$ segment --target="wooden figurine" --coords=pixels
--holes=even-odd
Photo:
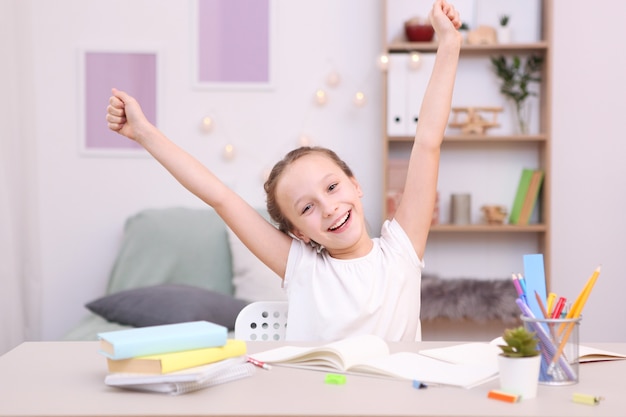
[[[507,215],[507,211],[506,207],[499,205],[486,205],[481,207],[483,213],[488,224],[503,224],[504,221]]]
[[[497,43],[497,33],[495,28],[489,26],[481,25],[476,29],[468,33],[467,38],[467,43],[470,45],[492,45]]]
[[[460,128],[464,134],[484,134],[488,128],[500,126],[497,120],[497,114],[503,111],[502,107],[455,107],[451,109],[453,113],[453,120],[449,123],[449,127]],[[482,113],[485,112],[492,112],[491,120],[488,120]],[[461,115],[465,115],[464,120],[459,120]]]

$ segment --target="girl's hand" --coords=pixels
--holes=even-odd
[[[137,140],[141,130],[150,125],[144,115],[138,102],[133,97],[122,91],[113,88],[108,107],[106,118],[109,129],[117,132],[133,140]]]
[[[458,30],[462,23],[459,12],[454,7],[445,0],[436,0],[431,10],[429,17],[431,23],[440,39],[444,38],[448,35],[455,34],[460,37]]]

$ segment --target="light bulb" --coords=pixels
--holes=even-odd
[[[410,55],[409,66],[411,70],[415,70],[419,68],[421,63],[421,57],[419,53],[417,52],[412,52]]]
[[[327,95],[325,91],[321,89],[320,89],[316,91],[315,96],[316,103],[321,106],[325,105],[327,102]]]
[[[310,137],[309,136],[305,134],[301,134],[298,139],[298,142],[299,146],[310,146],[312,142]]]
[[[202,118],[202,119],[200,128],[202,132],[206,133],[210,133],[213,130],[214,122],[211,116],[206,116]]]
[[[364,106],[366,102],[366,98],[364,93],[360,91],[359,91],[355,94],[354,99],[354,104],[358,107],[362,107]]]
[[[386,71],[388,70],[389,62],[389,57],[385,54],[383,54],[379,56],[378,61],[378,66],[382,71]]]
[[[234,159],[235,155],[235,150],[233,145],[232,144],[228,144],[224,147],[223,152],[223,158],[228,161],[230,161]]]
[[[340,83],[341,79],[340,75],[335,71],[331,71],[328,75],[326,79],[326,83],[329,87],[333,88],[337,87]]]

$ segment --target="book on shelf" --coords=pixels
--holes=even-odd
[[[295,367],[312,370],[411,380],[416,380],[428,384],[438,384],[469,388],[479,385],[497,377],[497,363],[453,364],[413,352],[404,352],[390,353],[388,345],[382,338],[372,335],[361,335],[314,347],[285,346],[250,355],[253,359],[274,365]]]
[[[226,344],[228,331],[227,327],[206,321],[194,321],[181,323],[143,327],[104,332],[99,333],[100,347],[99,352],[110,359],[123,359],[141,356],[209,347],[222,346]]]
[[[536,204],[543,180],[544,176],[544,172],[541,170],[534,170],[532,174],[528,189],[525,196],[520,213],[518,223],[520,225],[528,225],[532,214]]]
[[[515,195],[513,204],[510,211],[509,218],[509,224],[515,225],[519,224],[520,215],[522,210],[527,193],[530,185],[534,170],[527,168],[523,168],[521,174],[520,179],[518,185]]]
[[[151,375],[132,373],[112,373],[107,375],[104,381],[106,385],[119,388],[137,391],[163,393],[178,395],[233,381],[253,375],[256,366],[247,362],[245,358],[231,358],[214,363],[165,374]]]
[[[164,353],[116,360],[107,358],[108,372],[137,373],[162,374],[221,361],[226,359],[245,355],[247,347],[245,341],[234,339],[228,339],[225,345],[220,346]]]

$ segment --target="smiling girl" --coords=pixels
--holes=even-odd
[[[420,309],[422,261],[435,202],[440,150],[449,113],[461,42],[458,30],[461,24],[458,12],[444,0],[436,0],[429,16],[437,34],[438,46],[436,61],[424,97],[409,163],[404,192],[393,219],[384,222],[379,238],[368,235],[361,199],[363,193],[359,183],[348,166],[332,151],[324,148],[304,147],[293,150],[274,166],[265,184],[268,212],[278,228],[268,222],[252,207],[194,158],[168,139],[146,119],[137,101],[124,92],[114,89],[107,110],[108,127],[139,143],[185,187],[213,208],[255,256],[282,278],[289,302],[287,340],[335,340],[359,334],[375,334],[387,340],[421,340]]]

